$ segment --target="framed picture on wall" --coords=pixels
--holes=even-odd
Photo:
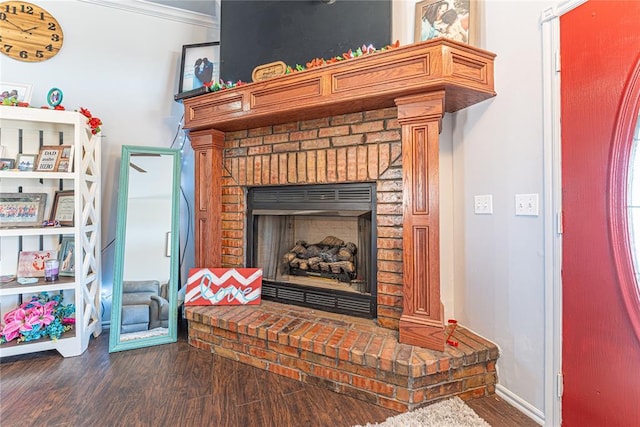
[[[210,42],[206,43],[184,45],[182,48],[182,53],[178,94],[175,99],[180,99],[201,94],[206,92],[205,83],[216,81],[219,79],[220,47],[220,42]]]
[[[477,20],[478,22],[477,12],[479,0],[424,0],[416,3],[415,16],[414,41],[416,42],[433,39],[439,37],[443,37],[464,43],[473,44],[475,43],[478,30]]]

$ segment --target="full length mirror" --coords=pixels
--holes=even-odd
[[[177,300],[179,197],[180,155],[179,150],[148,147],[122,146],[118,202],[113,292],[109,347],[110,352],[125,350],[173,342],[177,341]]]

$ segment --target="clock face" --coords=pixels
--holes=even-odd
[[[56,55],[62,46],[63,42],[63,34],[62,29],[57,20],[47,11],[36,5],[21,1],[7,1],[0,3],[0,50],[3,54],[20,61],[29,62],[44,61]]]

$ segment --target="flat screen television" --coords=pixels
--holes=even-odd
[[[381,48],[391,43],[391,0],[334,0],[262,1],[222,0],[220,16],[220,77],[226,81],[241,81],[250,82],[253,69],[257,66],[276,61],[282,61],[293,67],[297,64],[303,65],[315,58],[329,59],[366,44],[371,44],[376,48]]]

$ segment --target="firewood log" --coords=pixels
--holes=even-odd
[[[321,254],[322,250],[319,246],[315,245],[311,245],[307,247],[305,254],[305,258],[310,258],[319,256]]]
[[[335,247],[333,248],[327,249],[323,251],[318,255],[321,256],[325,262],[329,262],[330,263],[338,261],[337,253],[338,253],[339,248]]]
[[[347,250],[353,255],[355,255],[357,251],[357,247],[354,243],[350,242],[349,242],[344,246],[346,250]]]
[[[295,257],[297,258],[295,258],[288,263],[293,267],[297,267],[305,260]]]
[[[286,252],[288,253],[284,254],[283,259],[285,263],[290,263],[293,259],[297,258],[296,257],[295,253],[291,252]]]
[[[322,262],[322,258],[320,257],[313,257],[308,259],[308,263],[310,268],[314,270],[319,270],[320,266],[318,265]]]
[[[353,261],[353,253],[348,250],[344,247],[342,249],[341,247],[337,254],[337,259],[341,261]]]
[[[306,252],[306,247],[302,245],[297,244],[289,251],[292,252],[293,252],[298,255],[302,254]]]
[[[344,245],[344,241],[334,236],[326,236],[322,241],[318,243],[318,245],[327,246],[338,247]]]
[[[333,273],[337,274],[343,271],[347,273],[352,273],[355,271],[355,267],[353,263],[348,261],[337,261],[339,262],[334,262],[329,264],[330,268]]]

